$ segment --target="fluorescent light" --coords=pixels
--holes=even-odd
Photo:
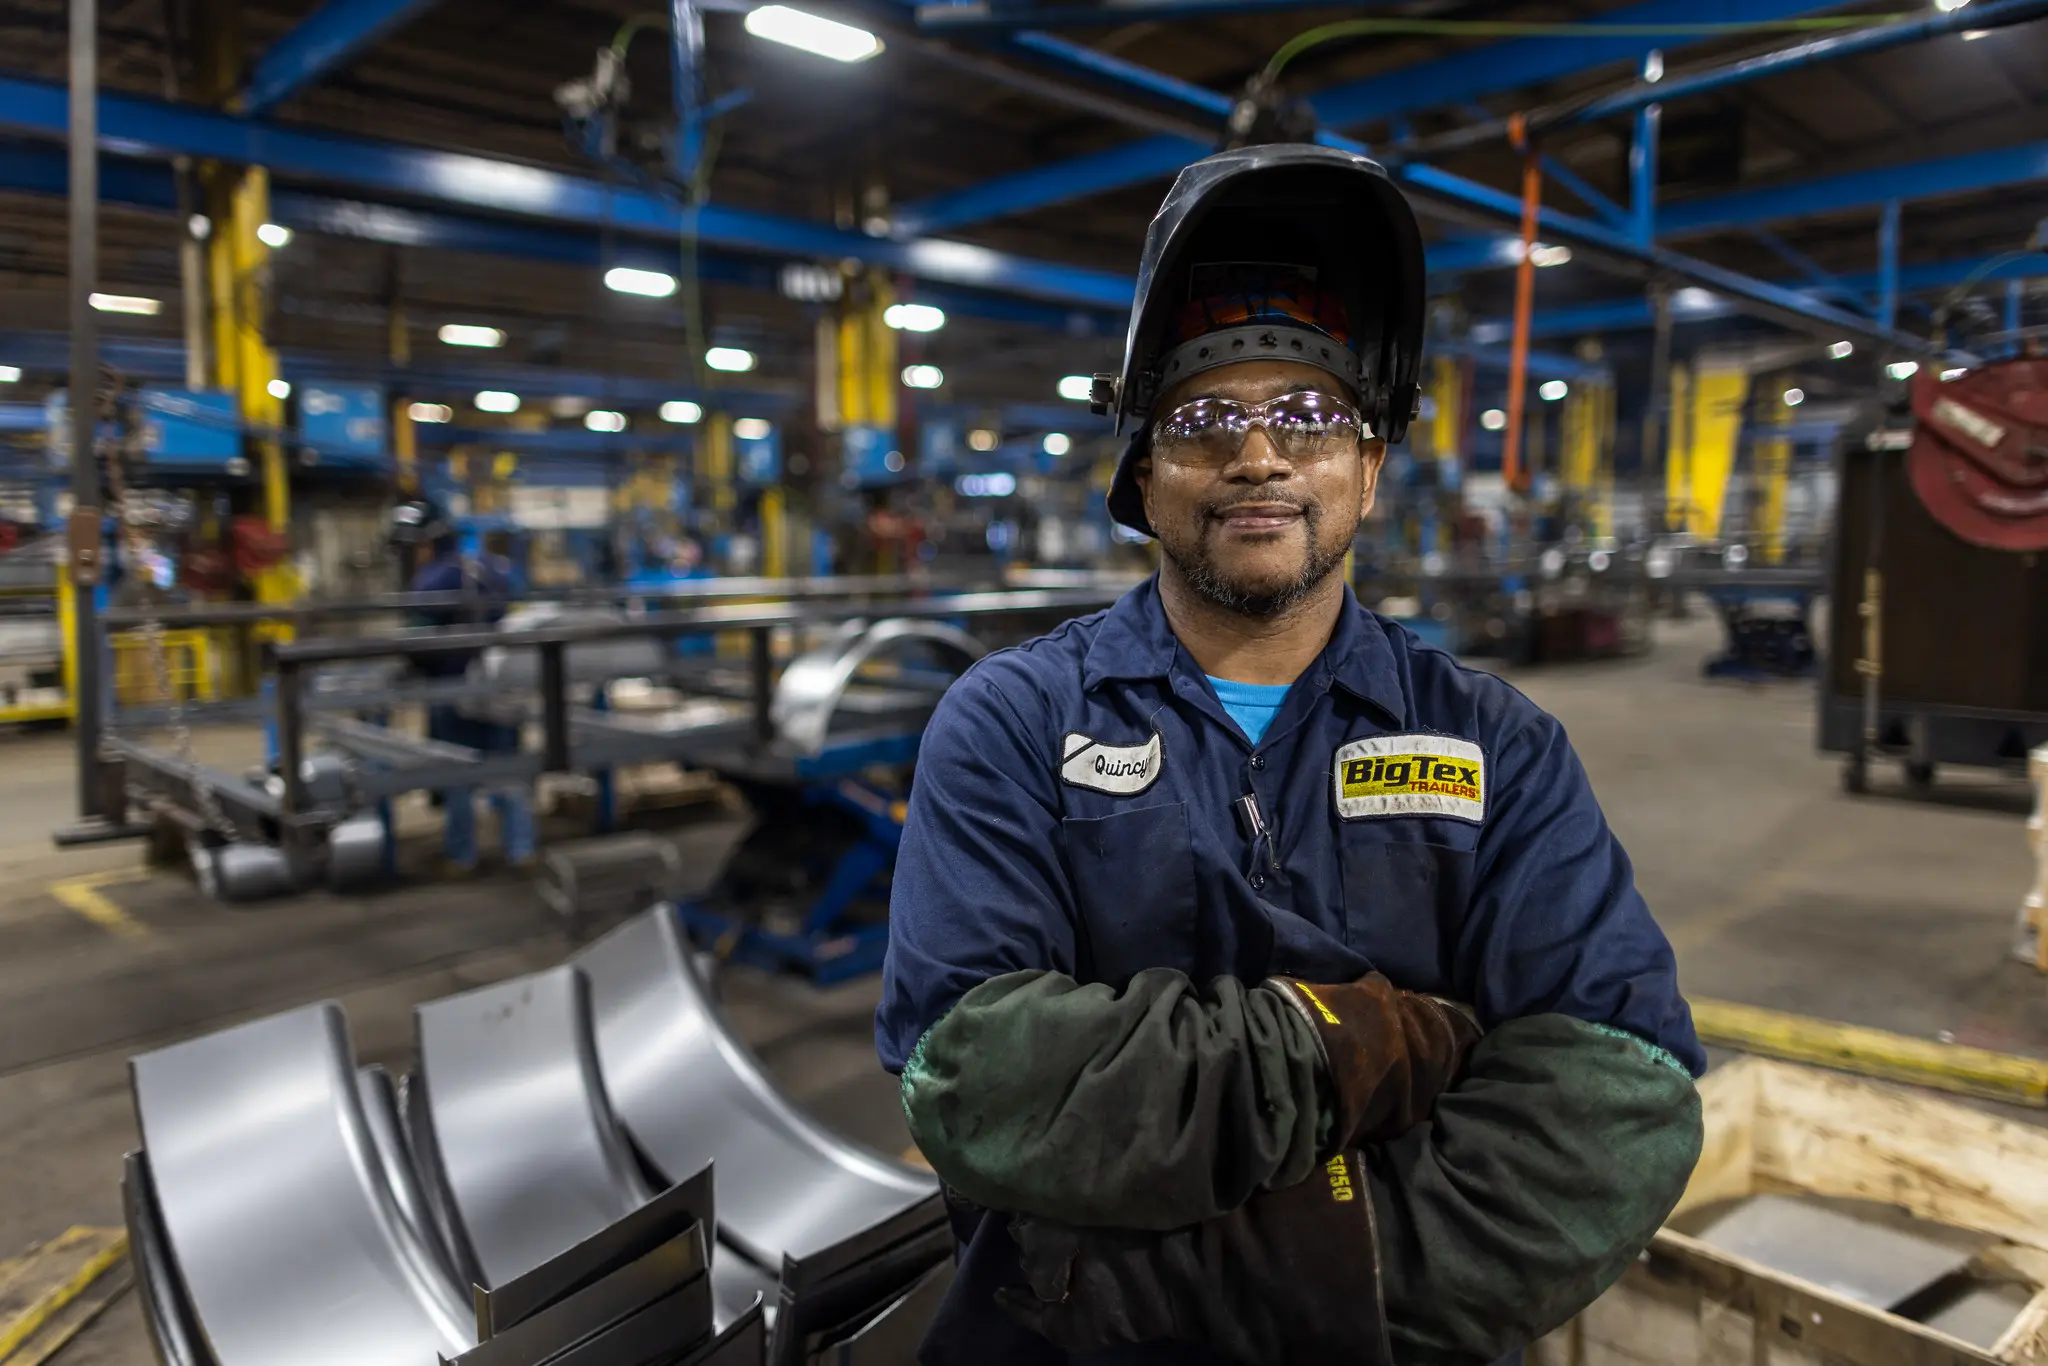
[[[21,367],[11,366],[0,366],[0,383],[16,383],[21,380],[23,373]]]
[[[772,423],[765,419],[756,417],[737,419],[733,425],[733,434],[738,438],[746,440],[761,440],[769,437],[773,430]]]
[[[667,298],[676,292],[679,283],[675,277],[663,272],[621,267],[616,267],[606,271],[605,285],[613,291],[653,298]]]
[[[1720,298],[1711,291],[1695,286],[1682,288],[1671,294],[1671,305],[1676,311],[1696,313],[1712,311],[1720,304]]]
[[[752,10],[745,19],[744,27],[750,34],[845,63],[858,62],[872,57],[882,50],[882,43],[872,33],[782,5],[771,4]]]
[[[1653,49],[1646,56],[1643,64],[1642,75],[1644,82],[1652,84],[1660,82],[1665,74],[1665,59],[1661,50]]]
[[[438,332],[439,340],[447,345],[483,348],[497,348],[505,343],[505,333],[493,327],[463,324],[448,324],[441,327]]]
[[[266,387],[270,396],[279,400],[288,399],[293,389],[289,382],[281,378],[269,380]]]
[[[1072,401],[1088,401],[1092,395],[1093,381],[1092,375],[1068,375],[1059,380],[1057,390],[1060,397]]]
[[[924,333],[937,331],[945,325],[946,315],[942,309],[928,304],[901,303],[889,306],[884,313],[884,322],[892,329]]]
[[[742,348],[726,347],[712,347],[705,353],[705,364],[714,370],[737,373],[753,370],[758,362],[755,354]]]
[[[1486,409],[1480,416],[1480,424],[1486,431],[1501,431],[1507,426],[1507,414],[1502,409]]]
[[[1000,441],[998,433],[990,429],[974,429],[967,434],[966,441],[970,449],[979,452],[995,451]]]
[[[701,406],[694,402],[679,400],[664,402],[659,411],[663,421],[673,424],[694,424],[701,420],[703,413]]]
[[[1066,455],[1071,449],[1072,441],[1065,433],[1052,432],[1045,435],[1041,443],[1043,451],[1049,455],[1057,457]]]
[[[1532,263],[1539,268],[1546,268],[1564,265],[1572,261],[1572,250],[1566,245],[1549,245],[1538,243],[1533,246],[1530,252]]]
[[[1794,387],[1785,390],[1782,397],[1786,407],[1797,407],[1805,401],[1806,395],[1802,389]]]
[[[900,374],[903,385],[911,388],[928,390],[940,388],[944,381],[943,371],[937,366],[926,364],[918,364],[905,367]]]
[[[1963,41],[1975,41],[1990,36],[1990,30],[1979,29],[1965,31],[1961,36]]]
[[[492,413],[516,413],[522,404],[518,394],[505,391],[487,390],[478,392],[473,398],[473,406],[480,411]]]
[[[155,316],[160,312],[161,302],[154,298],[97,293],[89,295],[89,305],[97,311],[148,316]]]
[[[1945,13],[1955,12],[1967,6],[1971,0],[1935,0],[1935,6],[1938,11]]]
[[[205,214],[193,213],[188,217],[187,226],[188,232],[195,241],[204,241],[210,238],[212,227],[211,220]]]
[[[427,424],[445,424],[452,420],[453,412],[449,405],[419,402],[409,405],[408,416],[413,422]]]
[[[955,491],[965,497],[1005,497],[1015,492],[1016,479],[1015,475],[1005,471],[960,475],[955,481]]]
[[[292,241],[294,235],[291,229],[280,224],[265,222],[256,229],[256,236],[264,245],[273,249],[282,249]]]
[[[1538,391],[1540,396],[1543,400],[1553,402],[1561,400],[1569,394],[1569,386],[1567,382],[1560,380],[1552,380],[1541,385]]]
[[[587,429],[594,432],[616,433],[625,431],[628,424],[626,417],[623,413],[611,410],[594,409],[585,415],[584,424]]]
[[[1890,379],[1902,381],[1909,379],[1916,375],[1920,367],[1918,363],[1913,361],[1893,362],[1885,368]]]
[[[1845,359],[1853,355],[1855,350],[1853,342],[1844,340],[1830,345],[1829,354],[1835,360]]]
[[[1966,368],[1958,367],[1943,370],[1940,377],[1943,383],[1951,382],[1962,377],[1968,372]]]

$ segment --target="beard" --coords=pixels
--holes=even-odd
[[[1172,562],[1191,591],[1215,608],[1255,619],[1270,619],[1281,616],[1311,596],[1343,563],[1349,548],[1349,537],[1340,546],[1324,547],[1320,533],[1324,518],[1323,507],[1315,501],[1298,502],[1308,549],[1302,566],[1296,577],[1276,586],[1252,585],[1231,577],[1215,561],[1213,536],[1220,516],[1241,499],[1200,507],[1191,516],[1188,536],[1159,537],[1163,555]],[[1268,495],[1258,501],[1273,501]]]

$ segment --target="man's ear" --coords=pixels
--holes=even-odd
[[[1158,524],[1153,520],[1151,499],[1152,483],[1152,465],[1149,453],[1138,456],[1132,467],[1132,476],[1140,492],[1141,502],[1148,522],[1155,526]]]
[[[1361,447],[1362,470],[1360,516],[1361,521],[1370,513],[1376,500],[1377,481],[1385,460],[1386,446],[1384,440],[1374,439],[1363,443]]]

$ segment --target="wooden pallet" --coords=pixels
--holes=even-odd
[[[1878,1202],[1930,1221],[1991,1236],[1971,1270],[2024,1288],[2028,1303],[2000,1340],[1987,1350],[1708,1245],[1667,1226],[1619,1283],[1577,1319],[1530,1350],[1530,1366],[2048,1366],[2048,1132],[1879,1084],[1761,1059],[1744,1059],[1712,1072],[1701,1084],[1706,1130],[1705,1151],[1672,1222],[1683,1224],[1687,1213],[1756,1194],[1781,1193]]]

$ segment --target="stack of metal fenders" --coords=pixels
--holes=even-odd
[[[726,1027],[694,970],[671,907],[646,910],[558,967],[418,1007],[419,1073],[402,1079],[355,1063],[339,1005],[318,1003],[142,1055],[130,1064],[144,1147],[128,1157],[123,1194],[147,1320],[164,1366],[809,1366],[907,1366],[952,1276],[950,1237],[934,1178],[847,1143],[797,1111]]]

